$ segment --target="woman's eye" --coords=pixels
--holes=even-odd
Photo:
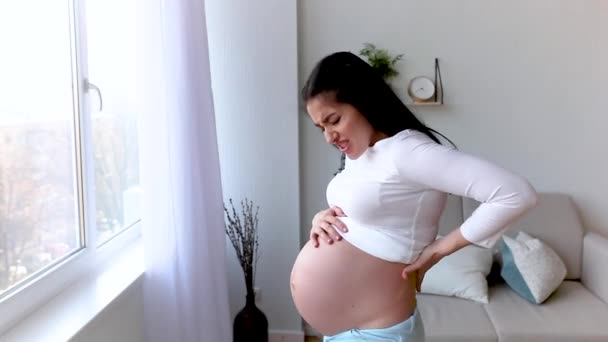
[[[340,120],[340,117],[338,117],[338,118],[332,121],[331,124],[334,125],[338,124]]]

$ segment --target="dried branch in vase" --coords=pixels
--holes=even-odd
[[[245,198],[241,203],[241,212],[239,215],[234,206],[232,199],[229,199],[231,210],[229,211],[224,204],[224,210],[226,217],[225,231],[231,242],[235,250],[237,257],[244,272],[246,287],[248,293],[252,292],[255,279],[255,272],[257,263],[259,256],[258,250],[259,246],[258,237],[258,219],[259,205],[254,209],[253,202]]]

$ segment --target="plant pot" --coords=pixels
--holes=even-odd
[[[255,304],[255,295],[252,293],[246,295],[246,306],[235,316],[233,327],[233,342],[268,342],[268,322],[265,315]]]

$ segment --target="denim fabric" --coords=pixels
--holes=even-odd
[[[421,317],[417,309],[412,316],[406,320],[393,326],[379,329],[353,329],[331,336],[324,337],[323,342],[358,342],[362,341],[377,342],[424,342],[425,338],[424,327]]]

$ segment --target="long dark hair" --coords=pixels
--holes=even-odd
[[[413,129],[424,133],[436,142],[442,144],[432,131],[442,136],[455,146],[447,137],[423,124],[403,103],[375,69],[363,60],[351,52],[337,52],[325,57],[317,63],[301,92],[302,100],[306,103],[316,95],[333,95],[336,102],[349,104],[356,108],[368,121],[374,129],[387,135],[392,136],[406,129]]]

